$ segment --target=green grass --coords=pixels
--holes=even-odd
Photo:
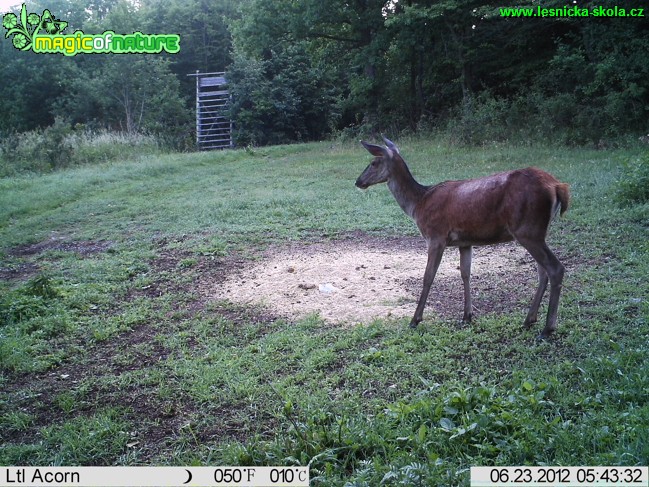
[[[145,154],[157,154],[161,152],[162,143],[153,136],[103,131],[93,131],[81,128],[73,129],[58,117],[53,126],[28,132],[5,135],[0,141],[0,177],[16,176],[27,173],[39,173],[82,165],[139,157]]]
[[[649,463],[649,367],[648,204],[619,205],[617,197],[623,163],[639,156],[634,150],[600,151],[546,147],[496,146],[470,150],[415,138],[400,143],[415,176],[423,183],[475,176],[533,164],[571,184],[572,206],[566,216],[552,225],[550,244],[568,266],[557,336],[548,342],[535,342],[536,330],[521,330],[526,303],[515,313],[478,316],[473,326],[425,320],[416,333],[408,330],[406,320],[380,320],[354,327],[334,327],[317,317],[277,319],[264,310],[205,300],[195,286],[210,276],[217,282],[244,260],[258,259],[263,249],[291,241],[333,240],[358,231],[377,236],[417,235],[416,227],[405,217],[384,186],[360,193],[352,185],[370,158],[360,146],[331,143],[273,147],[259,150],[163,155],[0,180],[0,430],[3,437],[0,465],[309,464],[314,485],[467,485],[470,465],[546,464],[550,465],[645,464]]]

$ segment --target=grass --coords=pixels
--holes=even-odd
[[[39,173],[82,165],[125,159],[134,159],[146,154],[157,154],[161,152],[162,143],[153,136],[148,135],[101,131],[93,131],[83,127],[71,128],[61,119],[57,118],[54,124],[47,128],[21,133],[4,134],[0,142],[0,177],[16,176],[27,173]]]
[[[417,235],[385,187],[358,193],[352,184],[369,159],[358,145],[323,143],[237,151],[153,156],[0,180],[0,397],[1,465],[310,464],[313,485],[467,485],[470,465],[546,464],[550,465],[645,464],[649,463],[649,366],[647,362],[649,327],[647,203],[620,206],[616,195],[623,162],[638,157],[633,150],[601,151],[547,147],[494,146],[477,149],[451,147],[436,141],[413,139],[400,144],[416,178],[426,183],[481,175],[533,163],[571,184],[572,207],[563,219],[552,224],[551,245],[572,271],[566,276],[557,337],[537,344],[534,330],[520,330],[526,305],[517,313],[481,315],[471,327],[427,320],[416,333],[407,329],[407,320],[380,320],[350,328],[333,327],[316,316],[282,320],[262,310],[206,300],[195,287],[209,275],[217,282],[245,260],[256,259],[265,247],[293,241],[336,239],[354,232],[382,236]]]

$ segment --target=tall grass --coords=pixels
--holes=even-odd
[[[163,151],[162,145],[158,139],[150,134],[115,132],[104,130],[75,129],[58,119],[51,127],[20,133],[10,134],[0,139],[0,178],[26,173],[41,173],[64,168],[118,160],[125,160],[137,158],[143,155],[157,154]]]

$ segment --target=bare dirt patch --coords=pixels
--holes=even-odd
[[[94,254],[105,252],[112,247],[112,242],[104,241],[78,241],[70,240],[68,237],[53,233],[48,239],[37,243],[22,245],[7,250],[7,255],[14,259],[12,262],[0,262],[0,280],[17,280],[26,279],[39,272],[40,268],[36,263],[28,261],[32,258],[48,251],[57,251],[75,253],[82,257],[90,256]]]
[[[314,244],[302,243],[272,248],[265,252],[258,261],[247,262],[227,275],[219,282],[202,283],[203,291],[209,299],[226,300],[241,305],[262,306],[276,314],[295,318],[317,313],[328,322],[352,324],[388,317],[408,317],[413,314],[421,288],[426,259],[426,246],[422,238],[377,238],[364,235],[355,235],[346,239]],[[472,287],[474,314],[479,315],[494,311],[501,312],[524,308],[531,298],[537,281],[536,266],[525,250],[517,244],[505,244],[496,246],[474,248],[472,271]],[[461,318],[463,306],[462,283],[459,270],[459,254],[456,248],[448,248],[445,253],[429,297],[427,312],[444,319]]]
[[[9,255],[21,257],[26,256],[31,256],[40,254],[46,251],[55,251],[74,252],[82,255],[87,255],[104,252],[112,246],[112,242],[102,241],[71,241],[65,236],[61,236],[54,234],[48,239],[34,244],[23,245],[14,248],[9,251]]]
[[[0,280],[15,280],[24,279],[30,277],[38,272],[39,268],[36,264],[27,262],[16,264],[0,264]]]

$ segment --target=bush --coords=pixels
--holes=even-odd
[[[237,145],[265,145],[322,139],[331,133],[332,120],[337,119],[333,109],[336,98],[336,90],[329,73],[313,65],[304,50],[304,46],[298,44],[282,51],[272,51],[267,59],[252,59],[237,55],[227,74],[233,101],[228,114],[235,121],[235,131],[234,135]]]
[[[28,172],[40,173],[78,165],[98,163],[114,160],[138,157],[142,155],[159,153],[162,145],[156,137],[144,134],[88,130],[81,126],[71,127],[61,119],[57,119],[54,125],[46,128],[7,136],[0,143],[0,178]]]
[[[54,298],[58,297],[59,293],[49,275],[45,273],[41,273],[28,281],[22,287],[7,294],[0,302],[0,327],[18,324],[47,314]]]
[[[447,124],[447,132],[451,141],[458,144],[479,145],[508,140],[513,134],[510,125],[511,106],[509,101],[485,95],[480,97],[467,97],[455,111]]]
[[[622,173],[617,182],[617,198],[620,203],[625,204],[641,204],[649,201],[649,152],[640,157],[629,161],[624,165]]]
[[[0,159],[2,163],[0,170],[0,176],[10,175],[14,172],[30,171],[35,172],[42,172],[54,168],[67,166],[72,150],[68,138],[72,131],[68,124],[57,118],[52,126],[18,134],[8,135],[0,144]]]

